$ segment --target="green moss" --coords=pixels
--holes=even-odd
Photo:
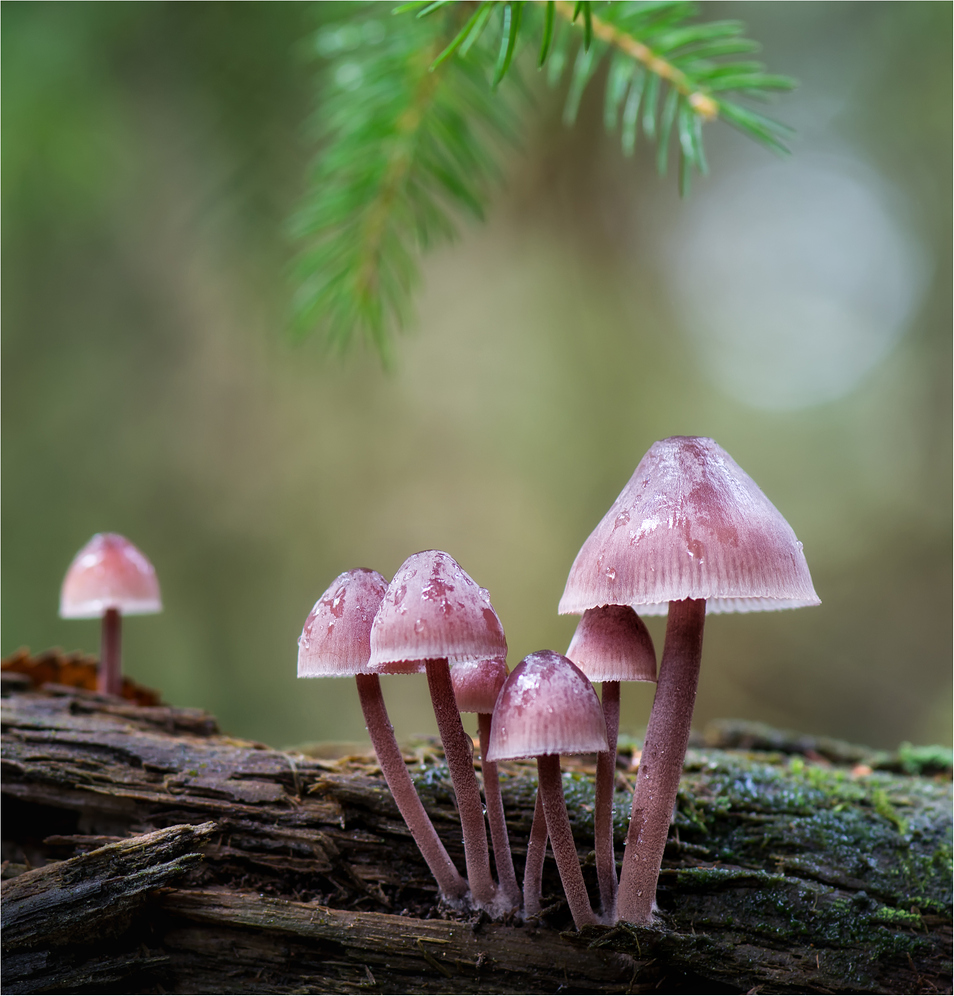
[[[710,751],[707,763],[697,763],[683,781],[676,824],[680,839],[695,846],[693,853],[705,860],[786,875],[849,890],[864,888],[895,907],[942,911],[951,907],[950,810],[950,785],[921,779],[917,781],[884,772],[858,777],[846,769],[809,764],[797,756],[774,764],[765,762],[765,755],[737,752]]]
[[[593,777],[576,772],[562,774],[562,779],[564,795],[575,839],[592,841],[594,834],[595,789]]]
[[[729,884],[750,883],[772,886],[780,886],[786,883],[785,875],[774,875],[758,870],[717,866],[680,869],[675,872],[676,883],[682,888],[699,888],[708,889]]]
[[[429,763],[410,768],[411,778],[419,795],[426,806],[445,806],[456,807],[456,801],[449,769],[445,763]]]
[[[871,922],[881,924],[908,926],[917,929],[924,925],[920,914],[888,906],[882,906],[871,915]]]
[[[937,931],[924,919],[928,915],[949,918],[952,900],[951,787],[947,781],[902,775],[885,769],[856,775],[851,768],[811,763],[801,757],[745,751],[697,750],[690,752],[680,788],[671,838],[659,883],[658,902],[666,917],[666,927],[617,929],[606,945],[636,952],[636,945],[691,968],[700,951],[717,948],[730,963],[755,935],[813,964],[819,959],[821,975],[840,991],[879,991],[883,961],[909,957],[918,965],[937,958]],[[583,849],[592,838],[593,776],[575,772],[564,775],[564,788],[576,838]],[[621,844],[628,827],[631,799],[628,792],[615,797],[614,828]],[[536,779],[525,775],[510,781],[504,791],[531,803]],[[765,982],[753,965],[752,986]]]
[[[925,773],[950,771],[954,762],[954,752],[949,748],[936,745],[917,747],[908,742],[903,742],[898,749],[898,757],[902,768],[908,775],[920,775]]]
[[[902,835],[907,832],[907,821],[897,813],[886,792],[882,789],[876,789],[871,796],[872,805],[877,813],[894,824]]]

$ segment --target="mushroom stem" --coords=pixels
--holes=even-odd
[[[488,841],[480,792],[473,763],[473,742],[464,730],[456,703],[448,660],[444,658],[426,660],[425,667],[429,689],[446,759],[453,783],[461,821],[468,881],[474,903],[479,907],[492,912],[497,889],[490,872]]]
[[[607,734],[608,750],[597,755],[594,824],[596,865],[603,917],[609,922],[615,922],[616,914],[617,878],[614,843],[613,809],[620,703],[620,681],[602,681],[602,705]]]
[[[486,759],[490,735],[492,713],[478,713],[478,725],[485,800],[498,880],[503,899],[510,904],[511,908],[519,907],[521,903],[521,893],[516,879],[498,776],[497,763]]]
[[[368,731],[384,776],[395,802],[427,864],[438,884],[442,898],[459,908],[467,892],[467,884],[457,870],[439,838],[414,786],[394,734],[383,699],[379,677],[375,674],[357,674],[356,679],[359,696]]]
[[[579,931],[584,925],[600,923],[593,912],[584,880],[569,821],[563,792],[559,753],[537,756],[539,793],[542,798],[548,834],[575,926]]]
[[[97,688],[100,693],[115,695],[121,695],[122,689],[121,658],[121,619],[119,611],[113,607],[106,610],[102,620],[101,636],[100,667],[98,674]]]
[[[524,914],[527,918],[537,916],[541,910],[542,879],[546,854],[547,838],[547,828],[541,793],[537,790],[535,806],[527,849],[523,886],[524,898]]]
[[[704,598],[670,601],[665,642],[657,683],[657,688],[641,756],[623,862],[618,897],[618,915],[620,919],[639,924],[651,924],[657,883],[687,747],[700,667],[706,602]]]

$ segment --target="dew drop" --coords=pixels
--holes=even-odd
[[[622,510],[617,516],[614,522],[614,529],[626,525],[630,520],[630,515],[628,511]]]
[[[617,574],[615,568],[609,566],[604,573],[606,578],[610,581],[615,581]]]
[[[422,635],[426,628],[426,624],[424,620],[419,618],[416,621],[414,625],[414,631],[416,635]]]

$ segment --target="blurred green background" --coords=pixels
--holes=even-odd
[[[674,178],[658,179],[644,147],[629,161],[602,128],[602,79],[590,86],[575,129],[560,124],[561,102],[525,64],[535,103],[486,227],[464,226],[459,242],[426,258],[416,322],[398,345],[398,369],[388,376],[365,348],[328,362],[315,340],[295,345],[286,334],[289,250],[282,229],[302,190],[311,149],[306,121],[320,99],[312,36],[325,14],[317,4],[3,4],[2,649],[98,648],[98,624],[57,619],[58,586],[73,555],[97,530],[123,532],[155,562],[166,612],[125,624],[125,670],[173,703],[212,709],[228,731],[277,745],[365,736],[351,682],[296,680],[296,640],[310,607],[340,570],[367,565],[389,576],[412,551],[443,547],[491,594],[511,642],[510,666],[537,648],[565,649],[576,621],[555,615],[571,559],[655,439],[681,433],[715,437],[762,487],[802,539],[823,606],[792,612],[710,618],[696,718],[744,717],[879,745],[951,741],[951,5],[929,3],[705,4],[705,17],[743,17],[772,71],[795,75],[803,85],[772,112],[798,129],[791,160],[780,162],[720,124],[706,129],[712,174],[680,203]],[[422,678],[387,680],[398,735],[435,730]],[[623,731],[646,725],[651,688],[624,689]],[[660,649],[663,621],[649,621]]]

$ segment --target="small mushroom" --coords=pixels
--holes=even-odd
[[[655,443],[640,462],[628,484],[584,544],[574,562],[558,611],[578,614],[595,605],[631,605],[645,615],[669,613],[654,702],[641,757],[618,893],[618,917],[638,924],[650,924],[655,906],[655,892],[687,745],[697,685],[706,613],[764,611],[820,604],[799,542],[790,526],[754,482],[715,441],[702,437],[674,437]]]
[[[594,688],[580,670],[567,658],[552,651],[541,651],[528,656],[514,669],[501,690],[493,716],[488,760],[496,761],[536,757],[538,769],[538,797],[542,802],[548,834],[576,929],[599,922],[590,903],[568,817],[562,786],[560,755],[606,751],[607,745],[603,712]]]
[[[592,682],[602,681],[602,705],[606,726],[608,750],[598,755],[595,791],[594,829],[596,862],[603,916],[609,922],[615,922],[617,880],[613,828],[613,806],[620,707],[620,681],[656,681],[656,657],[651,637],[645,625],[630,606],[607,605],[587,609],[578,625],[566,654]]]
[[[472,712],[477,714],[485,799],[498,880],[503,899],[513,908],[521,906],[521,894],[514,869],[496,763],[487,760],[492,715],[499,692],[508,674],[505,658],[494,658],[460,662],[451,667],[451,677],[458,709],[461,713]]]
[[[423,806],[411,779],[389,720],[377,673],[369,673],[371,627],[387,588],[387,581],[379,573],[366,569],[355,569],[338,575],[307,616],[299,642],[298,677],[354,676],[366,724],[383,774],[396,804],[439,887],[442,898],[452,905],[461,906],[467,891],[467,884],[456,869]]]
[[[61,588],[59,613],[62,618],[102,618],[100,665],[97,690],[105,694],[122,695],[121,643],[121,616],[162,612],[161,596],[153,564],[129,541],[115,532],[95,535],[78,553],[68,569]]]
[[[375,670],[401,663],[414,669],[423,662],[435,714],[460,813],[468,881],[475,905],[495,915],[508,912],[508,901],[497,902],[497,888],[490,871],[488,841],[479,787],[473,764],[473,743],[462,727],[450,674],[450,663],[485,658],[506,657],[507,646],[502,625],[491,604],[487,590],[479,587],[448,553],[431,550],[409,556],[392,579],[371,630],[371,667]]]

